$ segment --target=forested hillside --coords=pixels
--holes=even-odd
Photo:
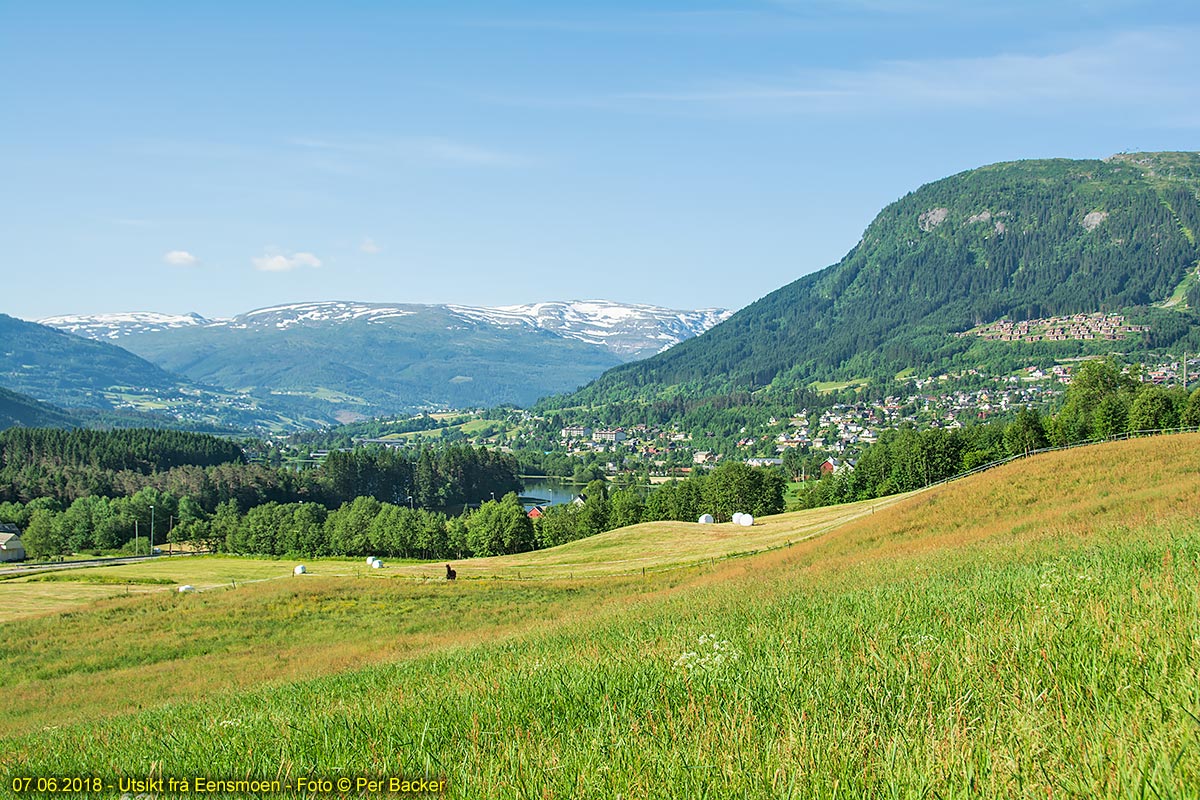
[[[108,403],[99,394],[97,390],[115,385],[166,390],[176,384],[175,379],[160,368],[116,346],[67,334],[48,327],[0,314],[0,383],[12,390],[38,398],[52,397],[62,405],[77,406],[107,407]]]
[[[790,387],[819,379],[850,377],[887,378],[906,368],[942,364],[982,346],[974,337],[952,336],[986,322],[1131,308],[1152,325],[1148,339],[1124,342],[1127,349],[1185,341],[1200,345],[1200,321],[1186,305],[1200,253],[1196,237],[1200,230],[1200,153],[1129,154],[1102,161],[1047,160],[1003,163],[969,171],[926,185],[885,208],[842,261],[771,293],[704,334],[647,360],[614,368],[581,392],[550,402],[557,407],[624,399],[713,394],[777,385]],[[1152,310],[1175,295],[1172,312]]]
[[[240,446],[231,441],[208,435],[157,429],[132,429],[112,431],[14,428],[0,433],[0,468],[93,468],[112,471],[131,470],[144,474],[187,465],[204,467],[227,463],[245,463],[245,456]]]
[[[16,426],[32,427],[41,426],[72,427],[80,423],[64,411],[25,395],[0,388],[0,429]]]

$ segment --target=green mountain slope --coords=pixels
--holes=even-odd
[[[0,430],[15,426],[28,427],[74,427],[80,424],[78,420],[60,409],[25,395],[0,388]]]
[[[708,332],[649,359],[613,369],[577,395],[552,401],[555,406],[618,399],[660,397],[681,391],[710,394],[849,376],[887,377],[909,367],[935,365],[977,346],[975,338],[951,336],[988,321],[1137,308],[1185,296],[1200,255],[1196,237],[1200,232],[1200,153],[1128,154],[1101,161],[1046,160],[1003,163],[972,170],[924,186],[885,208],[842,261],[771,293]],[[1163,323],[1176,336],[1188,334],[1193,319]]]
[[[330,422],[332,417],[312,419],[284,408],[285,403],[264,403],[246,396],[197,386],[116,345],[76,336],[42,325],[0,314],[0,385],[41,402],[63,407],[79,418],[65,421],[46,420],[36,425],[80,425],[107,427],[168,427],[210,432],[253,429],[281,430]]]
[[[66,334],[51,328],[0,314],[0,383],[16,391],[64,406],[107,407],[109,403],[101,394],[102,390],[116,386],[166,391],[178,382],[161,368],[117,346]]]

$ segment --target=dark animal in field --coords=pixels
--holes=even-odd
[[[452,581],[456,579],[456,572],[448,563],[446,566],[446,580]]]

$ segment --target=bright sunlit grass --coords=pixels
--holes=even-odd
[[[789,548],[677,571],[562,581],[461,580],[453,584],[343,577],[274,581],[199,595],[115,599],[97,609],[6,625],[10,674],[5,773],[304,776],[371,773],[445,776],[453,797],[991,797],[1196,796],[1200,770],[1200,436],[1184,434],[1044,455],[916,495]],[[159,688],[133,694],[113,687],[157,680]]]

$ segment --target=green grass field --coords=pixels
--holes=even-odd
[[[817,381],[810,384],[810,387],[819,393],[826,394],[847,389],[858,389],[868,384],[870,380],[863,378],[856,378],[852,379],[839,381]]]
[[[645,571],[661,571],[774,549],[824,533],[864,514],[870,514],[902,499],[892,498],[781,515],[760,521],[751,527],[671,522],[649,523],[597,535],[549,550],[455,562],[460,579],[557,579],[592,578],[639,574]],[[3,581],[6,602],[0,609],[0,623],[31,616],[82,609],[95,599],[151,592],[170,592],[187,583],[201,591],[230,588],[271,580],[291,579],[296,561],[222,556],[163,557],[132,564],[74,569]],[[323,577],[389,578],[428,581],[444,579],[444,563],[388,561],[382,570],[371,570],[362,560],[319,559],[302,561],[310,572],[299,581]]]
[[[912,496],[830,528],[822,535],[757,555],[675,568],[683,529],[634,550],[664,552],[660,571],[597,567],[593,577],[569,577],[580,563],[604,564],[623,536],[566,555],[545,551],[539,580],[480,579],[443,582],[351,575],[275,580],[197,594],[113,598],[74,612],[8,622],[2,650],[7,675],[0,788],[19,776],[260,777],[294,788],[299,777],[381,775],[444,777],[452,797],[1196,797],[1200,788],[1200,435],[1182,435],[1103,445],[1036,457]],[[655,530],[612,532],[649,541]]]

